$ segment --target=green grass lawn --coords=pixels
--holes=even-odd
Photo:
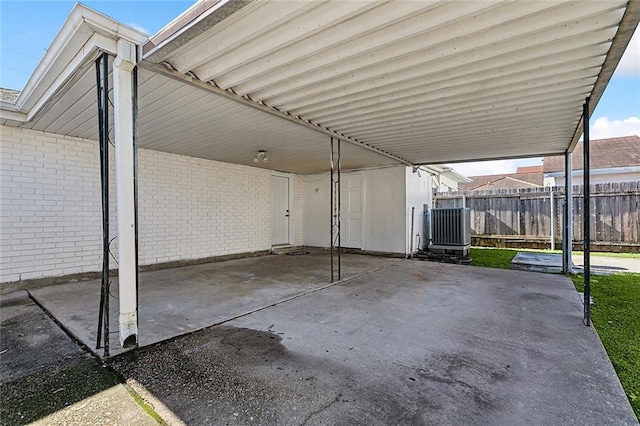
[[[471,265],[504,269],[510,269],[511,260],[515,257],[519,250],[513,249],[502,249],[479,247],[471,247],[469,255],[471,258]]]
[[[594,302],[592,309],[592,317],[593,323],[613,365],[636,415],[640,420],[640,274],[620,273],[610,276],[591,276],[591,292]],[[509,249],[481,248],[470,249],[471,265],[498,268],[509,269],[511,261],[519,250]],[[577,291],[583,292],[583,275],[571,275],[572,279]]]
[[[591,276],[591,292],[594,302],[592,306],[592,321],[615,369],[637,417],[640,419],[640,274],[623,273],[610,276]],[[571,276],[577,290],[583,292],[583,275],[578,275]]]

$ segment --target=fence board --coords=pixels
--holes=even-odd
[[[564,187],[555,187],[553,190],[554,204],[552,213],[549,188],[530,188],[518,190],[489,190],[446,193],[435,193],[434,198],[434,207],[469,207],[472,233],[476,235],[518,235],[538,237],[549,237],[553,225],[555,238],[560,238],[562,234],[563,217],[565,198]],[[592,185],[590,205],[591,211],[591,233],[593,242],[613,242],[640,243],[640,182],[623,182]],[[582,241],[583,186],[575,186],[573,190],[573,241]]]

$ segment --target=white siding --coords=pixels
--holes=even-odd
[[[640,172],[628,171],[630,172],[604,173],[606,172],[592,170],[590,181],[591,185],[598,184],[629,182],[640,181]],[[556,186],[565,186],[565,180],[564,175],[560,177],[544,177],[545,186],[553,185]],[[582,172],[579,176],[574,173],[572,180],[572,185],[583,185],[583,177]]]
[[[101,270],[102,247],[99,155],[98,144],[94,141],[5,126],[0,126],[0,282],[5,282]],[[270,171],[256,168],[148,150],[139,149],[139,237],[141,265],[270,249],[271,205]],[[118,236],[115,218],[114,161],[111,154],[110,182],[111,186],[111,238]],[[302,198],[303,184],[299,178],[294,178],[294,208],[300,213],[304,205]],[[294,214],[294,242],[302,244],[302,214]],[[117,256],[117,238],[112,242],[111,251]]]
[[[413,238],[414,250],[425,247],[428,245],[424,235],[424,231],[423,227],[424,223],[424,205],[427,204],[431,208],[432,198],[432,176],[422,170],[420,177],[417,173],[413,173],[411,168],[406,168],[406,178],[407,204],[406,208],[407,222],[407,253],[411,252],[411,238]],[[414,213],[414,226],[413,233],[411,233],[411,207],[415,208]],[[418,247],[418,240],[415,235],[420,235],[420,247]]]
[[[407,168],[402,166],[360,171],[363,181],[363,209],[362,224],[363,230],[362,249],[369,251],[405,253],[408,239],[406,207],[407,203],[406,172]],[[329,212],[329,177],[327,173],[323,175],[308,175],[303,177],[305,182],[304,201],[305,205],[304,228],[304,244],[311,246],[330,247],[329,230],[330,223]],[[421,181],[428,187],[431,183],[429,178],[423,177]],[[423,201],[421,197],[416,203]],[[416,191],[409,192],[413,195]]]
[[[363,172],[364,202],[363,206],[364,216],[364,222],[363,249],[371,251],[405,253],[406,237],[405,204],[406,206],[405,175],[406,167],[402,166],[370,170]]]
[[[329,214],[330,208],[330,198],[329,173],[323,174],[301,176],[301,178],[304,182],[304,216],[303,220],[304,228],[304,245],[319,247],[330,247],[330,241],[329,235],[330,219]]]

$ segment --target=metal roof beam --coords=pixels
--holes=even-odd
[[[160,64],[155,64],[143,61],[139,65],[143,68],[150,70],[168,77],[216,94],[253,108],[312,129],[332,137],[338,138],[344,141],[366,149],[394,160],[401,164],[412,165],[412,163],[407,160],[390,153],[354,139],[346,135],[341,134],[331,129],[325,128],[315,124],[290,115],[286,112],[280,111],[271,107],[240,96],[210,84],[180,73],[165,66]]]

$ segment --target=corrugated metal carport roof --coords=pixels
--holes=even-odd
[[[593,111],[640,19],[640,0],[573,1],[356,1],[201,0],[151,38],[78,3],[23,91],[15,101],[0,100],[0,123],[94,139],[98,136],[93,61],[102,51],[115,55],[117,39],[143,45],[139,91],[139,145],[145,148],[248,165],[259,148],[270,152],[270,161],[257,166],[299,173],[326,171],[329,161],[329,135],[352,143],[343,145],[342,166],[347,169],[399,164],[422,164],[556,154],[574,146],[581,133],[581,106],[588,95]]]
[[[290,2],[273,0],[246,2],[206,1],[197,3],[198,13],[186,13],[174,24],[168,26],[145,47],[144,61],[157,64],[147,67],[176,79],[206,82],[210,90],[255,107],[357,143],[364,144],[416,164],[563,153],[580,135],[581,108],[586,96],[591,96],[593,109],[638,23],[638,1],[617,0],[586,2],[564,1],[469,2],[451,1],[318,1]],[[247,125],[242,116],[232,118],[238,126]]]

